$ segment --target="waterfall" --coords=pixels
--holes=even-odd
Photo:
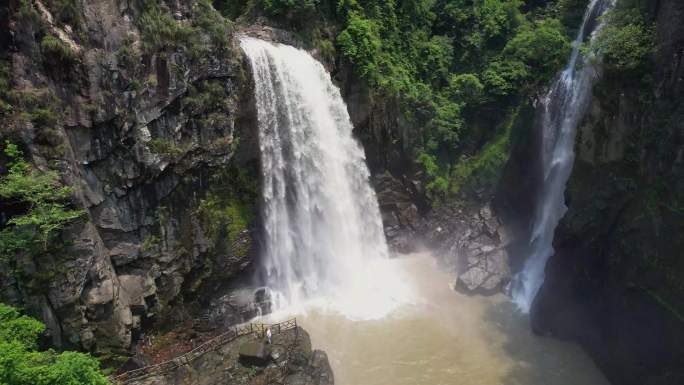
[[[580,48],[588,34],[591,42],[604,24],[598,19],[613,3],[609,0],[591,0],[585,12],[581,27],[573,44],[572,53],[565,69],[558,75],[549,91],[541,101],[541,123],[543,136],[541,154],[543,176],[539,199],[536,203],[534,221],[530,241],[530,253],[524,264],[522,271],[515,277],[512,290],[513,300],[523,312],[528,312],[536,295],[544,280],[544,271],[547,260],[554,252],[552,245],[555,229],[567,210],[564,199],[565,186],[571,173],[574,160],[574,146],[576,129],[591,99],[593,85],[599,69],[580,55]]]
[[[282,301],[281,307],[297,307],[312,301],[325,305],[351,318],[379,318],[389,313],[410,294],[400,275],[385,264],[389,254],[375,193],[369,183],[369,174],[363,150],[351,134],[353,128],[343,99],[324,67],[305,51],[289,46],[244,36],[239,42],[251,65],[255,88],[263,183],[263,217],[264,229],[263,266],[268,285]]]

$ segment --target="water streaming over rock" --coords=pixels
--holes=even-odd
[[[579,31],[573,45],[573,49],[566,67],[554,82],[550,90],[542,100],[541,122],[543,131],[541,154],[543,175],[539,198],[535,208],[535,217],[530,242],[530,253],[521,272],[515,278],[512,292],[514,301],[523,312],[528,312],[536,295],[544,280],[544,271],[547,260],[554,252],[552,245],[555,228],[567,210],[564,199],[565,186],[572,170],[574,159],[574,146],[576,129],[591,99],[592,93],[592,86],[597,76],[599,68],[580,54],[580,48],[588,35],[591,41],[604,24],[599,18],[614,2],[610,0],[590,0]]]
[[[286,306],[299,306],[313,301],[334,309],[351,318],[376,318],[384,316],[410,295],[399,274],[387,266],[388,252],[375,193],[369,183],[369,175],[363,150],[351,134],[353,128],[344,101],[323,66],[305,51],[290,46],[272,43],[249,37],[242,37],[241,46],[249,60],[254,78],[263,179],[263,216],[265,232],[264,259],[268,285],[280,295]]]

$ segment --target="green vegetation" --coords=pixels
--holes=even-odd
[[[34,144],[38,145],[41,153],[49,158],[61,158],[66,150],[63,135],[58,128],[62,115],[62,109],[58,98],[49,88],[43,88],[20,90],[8,89],[4,92],[0,91],[0,99],[5,103],[5,116],[12,118],[19,122],[31,122],[35,128]],[[0,83],[3,81],[0,74]],[[0,112],[0,118],[4,114]],[[0,106],[4,104],[0,101]]]
[[[40,21],[40,16],[37,12],[33,6],[32,0],[19,0],[18,4],[17,15],[23,22],[32,22],[36,23]]]
[[[313,13],[319,0],[263,0],[264,9],[271,15],[279,15],[287,12],[289,13],[300,14]]]
[[[595,48],[603,55],[604,68],[611,76],[630,77],[636,77],[641,73],[645,73],[651,66],[651,56],[656,50],[655,44],[654,21],[649,18],[648,13],[643,10],[640,2],[635,0],[627,0],[618,3],[615,9],[607,14],[607,26],[601,31]]]
[[[214,8],[220,12],[223,16],[231,20],[235,20],[236,19],[246,12],[248,4],[248,0],[214,0],[213,3]]]
[[[49,243],[64,226],[80,217],[84,211],[68,209],[67,204],[73,188],[60,185],[58,173],[54,171],[42,171],[35,168],[22,158],[22,153],[14,143],[5,142],[4,155],[9,159],[8,166],[8,174],[0,179],[0,197],[7,201],[8,205],[16,207],[13,211],[18,213],[10,218],[0,232],[0,257],[4,260],[10,260],[16,257],[17,253],[28,251],[32,253],[40,253],[48,251]]]
[[[420,154],[417,160],[417,164],[426,175],[430,181],[426,186],[426,191],[429,197],[437,203],[449,197],[463,193],[471,193],[477,190],[491,191],[495,188],[505,164],[508,159],[513,135],[522,130],[521,122],[529,123],[529,116],[519,113],[520,108],[515,108],[507,119],[503,121],[495,137],[484,145],[481,150],[471,156],[464,156],[456,162],[448,167],[438,166],[435,157],[424,153]]]
[[[132,46],[133,42],[132,38],[127,38],[123,40],[122,44],[119,48],[116,53],[116,57],[119,65],[125,68],[133,68],[136,63],[136,58],[137,54]]]
[[[12,112],[13,108],[9,99],[8,93],[11,87],[10,81],[10,77],[11,73],[9,60],[0,60],[0,117],[8,114]]]
[[[161,243],[161,239],[155,235],[148,235],[143,241],[141,247],[141,251],[145,252],[148,251],[152,250],[159,246]]]
[[[195,60],[200,60],[213,49],[223,50],[227,48],[232,28],[230,22],[222,17],[214,8],[210,0],[199,0],[195,2],[192,9],[193,15],[189,21],[175,20],[169,11],[162,8],[163,1],[154,0],[145,3],[145,9],[137,22],[143,36],[144,48],[149,51],[164,51],[185,50]]]
[[[46,130],[53,128],[59,121],[61,117],[55,96],[50,92],[32,92],[12,92],[11,95],[12,104],[17,110],[22,111],[21,116],[26,120],[31,122],[41,128]]]
[[[484,186],[489,187],[494,187],[505,164],[508,159],[510,148],[510,128],[500,134],[493,140],[487,143],[480,152],[471,157],[463,159],[454,166],[450,175],[450,193],[455,194],[460,193],[464,188],[475,186],[480,187]]]
[[[162,138],[156,138],[150,140],[147,144],[151,151],[159,155],[167,156],[172,157],[177,157],[184,154],[189,150],[184,145],[174,143],[173,141]]]
[[[496,58],[486,70],[483,76],[488,90],[493,94],[507,96],[526,88],[530,92],[549,81],[566,60],[570,52],[570,44],[567,37],[562,33],[562,28],[559,21],[551,19],[542,21],[521,27],[519,31],[505,46],[500,57]]]
[[[239,234],[248,228],[248,224],[253,220],[253,206],[245,205],[240,202],[224,202],[215,195],[211,195],[201,201],[199,208],[199,213],[205,220],[211,236],[215,238],[224,229],[230,243],[234,243],[238,238]]]
[[[47,34],[43,38],[40,44],[41,50],[46,57],[57,60],[62,63],[66,64],[75,62],[77,59],[76,53],[64,42],[55,36]]]
[[[239,256],[248,251],[236,244],[241,233],[248,229],[253,222],[259,195],[258,185],[254,176],[250,176],[245,170],[234,167],[222,171],[211,177],[215,180],[214,186],[226,186],[209,192],[200,202],[197,212],[202,221],[203,228],[207,231],[208,235],[216,240],[225,239],[236,251]]]
[[[48,4],[56,21],[61,24],[67,24],[75,28],[79,28],[82,19],[78,2],[78,0],[50,0]]]
[[[15,309],[0,303],[0,384],[7,385],[106,385],[110,383],[99,369],[99,362],[88,354],[67,351],[59,353],[52,350],[42,351],[37,350],[38,340],[45,328],[42,323],[30,317],[22,315]]]
[[[183,98],[183,107],[188,114],[193,115],[197,115],[209,110],[229,110],[231,102],[230,96],[225,89],[225,83],[221,81],[202,80],[189,86],[187,96]]]
[[[162,10],[156,1],[151,1],[146,4],[145,10],[138,20],[138,24],[143,36],[143,43],[148,50],[157,51],[161,51],[170,48],[174,48],[181,45],[186,41],[189,41],[194,32],[187,26],[175,20],[170,13]]]

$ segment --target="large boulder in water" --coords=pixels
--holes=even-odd
[[[418,232],[423,234],[426,244],[440,251],[437,254],[446,268],[455,272],[457,276],[454,288],[467,294],[472,293],[490,295],[502,291],[510,281],[511,273],[508,248],[511,237],[489,204],[483,206],[466,208],[446,207],[439,208],[429,215],[425,219],[417,228]]]
[[[472,292],[480,294],[492,294],[498,292],[507,284],[510,279],[510,268],[508,264],[508,257],[506,252],[502,247],[484,253],[485,247],[476,250],[479,255],[466,258],[474,263],[468,267],[463,273],[458,276],[456,284],[456,289],[467,293]]]

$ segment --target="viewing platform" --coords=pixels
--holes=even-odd
[[[274,337],[287,331],[293,330],[294,338],[288,341],[288,345],[296,345],[299,333],[296,317],[279,323],[271,324],[250,323],[239,325],[231,328],[226,332],[219,335],[207,341],[188,352],[166,361],[125,372],[111,377],[111,381],[116,384],[129,384],[143,380],[148,377],[159,376],[166,374],[188,365],[202,356],[209,352],[215,351],[239,338],[252,335],[258,339],[264,339],[269,328]]]

